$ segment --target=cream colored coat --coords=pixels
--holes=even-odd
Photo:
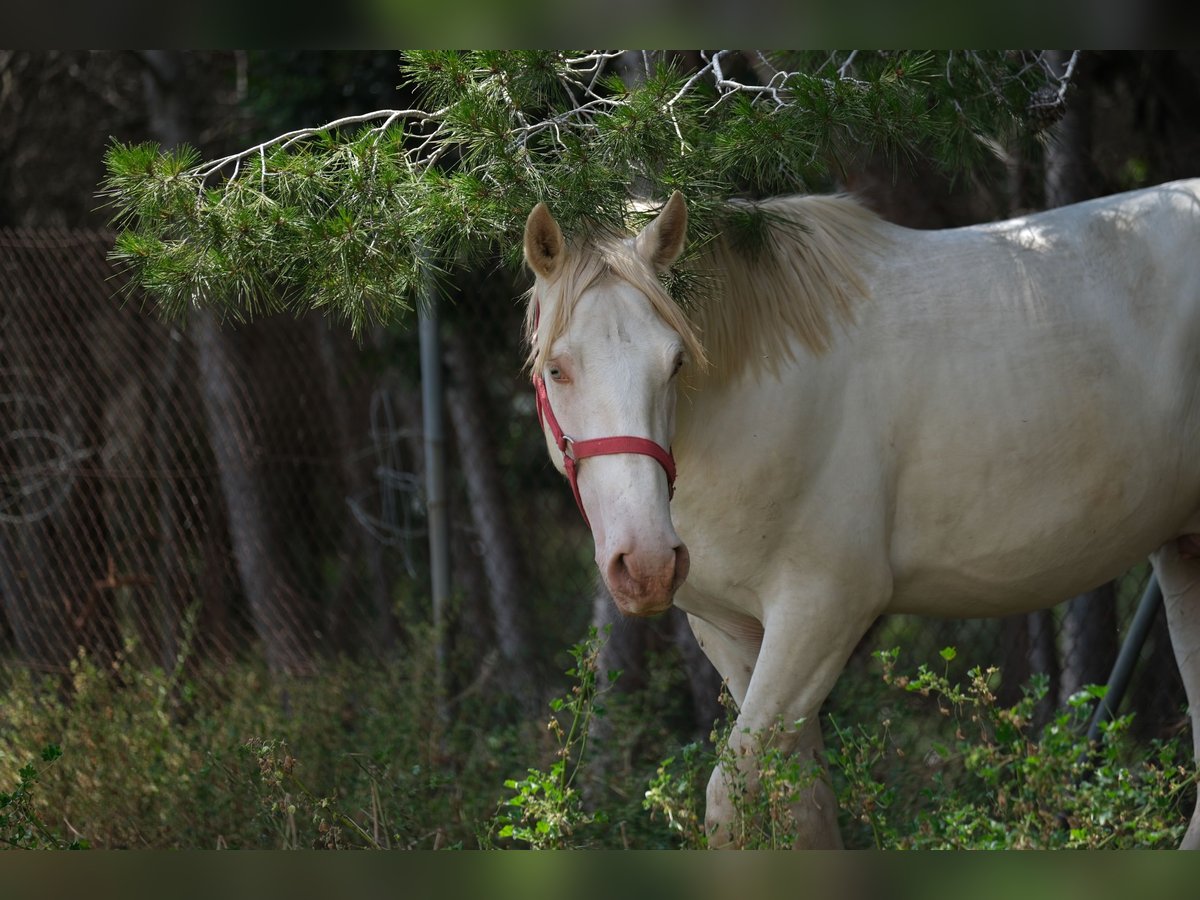
[[[553,324],[532,345],[563,429],[581,439],[631,433],[674,446],[679,475],[672,505],[658,464],[633,456],[588,459],[580,465],[580,490],[594,528],[598,565],[621,609],[637,615],[679,605],[741,707],[734,740],[780,721],[813,723],[783,738],[803,754],[820,749],[816,714],[861,635],[884,612],[991,617],[1042,608],[1090,589],[1151,554],[1162,583],[1177,657],[1193,707],[1200,704],[1200,561],[1186,558],[1177,539],[1200,530],[1200,181],[1184,181],[991,225],[923,233],[883,223],[844,198],[795,198],[764,203],[774,216],[800,223],[801,229],[780,228],[775,255],[749,264],[720,247],[698,262],[723,280],[713,296],[686,322],[652,277],[678,257],[686,230],[686,208],[677,194],[637,239],[568,246],[544,206],[534,209],[526,230],[526,257],[537,278],[531,300]],[[821,783],[797,810],[805,846],[838,844],[832,793]],[[708,789],[712,844],[727,842],[732,814],[727,773],[716,771]],[[1200,841],[1200,817],[1194,815],[1184,845]]]

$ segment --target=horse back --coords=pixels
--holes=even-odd
[[[880,265],[874,283],[875,315],[857,342],[857,352],[869,359],[860,376],[881,428],[889,549],[898,607],[935,613],[988,614],[1046,605],[1111,577],[1187,528],[1200,509],[1200,183],[1190,180],[977,228],[896,234],[894,266]]]

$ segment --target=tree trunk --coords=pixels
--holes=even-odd
[[[1099,192],[1100,182],[1092,157],[1092,99],[1087,75],[1088,59],[1085,53],[1079,61],[1062,118],[1054,125],[1046,148],[1044,169],[1045,207],[1051,208],[1092,199]],[[1086,684],[1105,682],[1117,655],[1116,590],[1114,584],[1110,582],[1068,601],[1064,612],[1060,637],[1062,665],[1057,702],[1061,704]],[[1058,72],[1065,71],[1069,56],[1061,51],[1053,51],[1051,57]]]
[[[504,490],[488,414],[489,406],[477,366],[462,334],[451,334],[446,337],[445,348],[450,369],[456,376],[456,382],[447,393],[448,408],[468,495],[473,525],[482,547],[482,561],[488,584],[488,597],[498,648],[508,668],[510,690],[525,703],[533,704],[528,620],[531,610],[521,608],[527,582],[515,525]]]
[[[94,477],[104,443],[104,424],[95,384],[93,309],[83,302],[47,307],[48,298],[27,293],[25,277],[31,268],[53,273],[70,266],[72,259],[55,260],[52,254],[78,254],[78,249],[21,246],[0,249],[0,320],[0,510],[0,601],[21,658],[29,667],[63,673],[81,647],[104,669],[122,645],[114,592],[104,587],[109,565],[109,530],[101,478]]]
[[[234,370],[226,336],[222,334],[211,311],[198,313],[191,332],[196,346],[203,404],[228,520],[229,531],[238,574],[251,611],[255,630],[263,645],[270,670],[277,673],[302,674],[311,672],[311,631],[305,624],[312,610],[290,584],[281,564],[258,474],[254,471],[251,429],[245,417],[244,400],[236,394]]]
[[[251,611],[253,623],[272,673],[310,673],[312,631],[305,623],[311,611],[285,575],[270,524],[259,478],[252,465],[250,428],[245,416],[245,398],[236,395],[232,350],[211,311],[197,313],[191,335],[195,344],[202,401],[228,519],[229,531],[238,574]],[[189,127],[182,92],[183,68],[179,54],[167,51],[147,51],[142,55],[147,65],[145,84],[151,128],[165,148],[181,144],[188,136]]]
[[[1019,614],[1002,618],[999,623],[1001,682],[997,695],[998,701],[1005,706],[1011,706],[1021,699],[1024,687],[1028,681],[1031,673],[1031,655],[1029,620],[1027,615]]]
[[[680,651],[689,682],[697,738],[707,739],[714,723],[724,717],[724,711],[720,699],[722,679],[699,645],[688,621],[687,615],[677,608],[672,608],[668,614],[671,620],[673,642]]]
[[[1026,615],[1029,645],[1029,658],[1031,673],[1045,676],[1048,683],[1047,692],[1034,710],[1034,729],[1039,730],[1049,722],[1056,707],[1061,674],[1055,638],[1054,616],[1052,610],[1041,610]]]
[[[1083,201],[1095,197],[1099,189],[1099,177],[1092,159],[1092,98],[1087,79],[1088,57],[1084,53],[1076,68],[1071,89],[1066,96],[1066,106],[1062,117],[1052,128],[1045,152],[1044,175],[1045,205],[1047,209]],[[1064,71],[1068,61],[1067,55],[1061,51],[1051,51],[1050,56],[1059,72]]]
[[[341,539],[341,547],[338,556],[342,569],[327,619],[327,630],[338,649],[349,651],[364,638],[378,656],[394,648],[397,642],[397,630],[384,563],[382,545],[347,516]],[[369,484],[354,460],[349,402],[341,381],[342,368],[336,344],[326,318],[313,316],[311,321],[324,390],[333,422],[332,428],[344,492],[352,497],[365,496]],[[367,598],[369,625],[346,638],[345,618],[360,612],[353,598],[363,580],[357,577],[356,564],[360,559],[365,567],[365,594]]]
[[[1116,584],[1110,581],[1091,591],[1071,599],[1065,608],[1060,638],[1062,662],[1058,701],[1061,706],[1074,694],[1089,684],[1104,684],[1107,680],[1118,652],[1116,609]]]
[[[188,597],[187,582],[176,525],[183,512],[175,478],[165,475],[174,468],[174,437],[172,433],[170,410],[177,397],[182,336],[173,326],[168,332],[168,345],[164,355],[153,413],[152,452],[155,467],[160,474],[158,481],[157,515],[159,546],[155,567],[155,578],[159,608],[158,621],[159,663],[167,673],[174,669],[179,656],[183,615],[187,604],[195,601]]]

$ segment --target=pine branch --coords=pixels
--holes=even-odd
[[[412,108],[381,109],[289,131],[219,159],[203,161],[190,149],[164,153],[150,145],[110,147],[104,190],[122,230],[112,256],[169,316],[202,304],[239,317],[267,310],[329,308],[357,327],[405,315],[430,277],[496,259],[517,264],[524,216],[537,200],[549,200],[565,229],[629,227],[642,221],[630,203],[634,190],[662,197],[679,188],[690,198],[692,239],[702,243],[727,221],[734,227],[725,199],[827,188],[855,159],[881,151],[901,158],[925,156],[954,171],[983,162],[993,148],[1040,121],[1048,107],[1061,108],[1077,66],[1078,50],[1060,75],[1043,53],[850,51],[825,54],[717,50],[698,52],[690,66],[664,52],[641,56],[640,84],[626,84],[614,71],[623,51],[425,51],[406,54],[400,70],[421,101]]]

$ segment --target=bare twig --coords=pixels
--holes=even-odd
[[[399,118],[410,118],[425,122],[436,120],[444,115],[445,109],[432,113],[421,110],[407,109],[405,110],[379,110],[358,115],[343,117],[320,126],[299,129],[281,134],[238,153],[217,159],[196,168],[193,173],[203,181],[223,168],[255,154],[265,157],[266,151],[278,145],[285,149],[298,141],[313,137],[321,133],[352,124],[359,124],[384,118],[389,124]]]
[[[1058,74],[1054,61],[1044,52],[1038,54],[1031,66],[1035,63],[1040,65],[1050,78],[1058,82],[1057,90],[1048,90],[1044,88],[1035,95],[1030,103],[1030,109],[1043,113],[1060,109],[1066,102],[1066,95],[1071,84],[1081,54],[1081,50],[1073,50],[1062,73]],[[1027,71],[1028,65],[1022,72]]]
[[[1060,103],[1063,102],[1075,70],[1080,54],[1081,50],[1073,50],[1064,73],[1060,79],[1060,86],[1058,92],[1058,99]]]
[[[858,50],[852,50],[846,59],[838,69],[838,78],[845,78],[854,60],[858,53]]]
[[[776,67],[762,51],[700,50],[701,66],[685,78],[674,94],[659,107],[672,124],[681,154],[689,149],[678,106],[701,91],[715,89],[717,97],[705,110],[710,113],[734,96],[748,96],[752,104],[766,101],[781,109],[795,102],[789,87],[800,75],[811,81],[815,76],[829,88],[850,84],[867,88],[869,83],[852,77],[860,50],[832,54],[817,72],[786,71]],[[347,126],[370,123],[370,136],[383,136],[399,121],[409,122],[411,142],[398,154],[402,164],[413,172],[434,166],[460,144],[447,119],[450,106],[430,111],[415,108],[379,110],[340,118],[319,126],[285,132],[239,152],[198,165],[187,173],[203,192],[210,179],[225,171],[233,181],[246,176],[242,163],[257,157],[258,187],[265,192],[269,176],[268,165],[270,153],[289,150],[330,131]],[[649,76],[655,56],[643,51],[593,51],[577,57],[559,56],[558,79],[571,102],[568,109],[536,119],[518,107],[503,78],[484,71],[474,73],[512,109],[511,146],[522,152],[535,138],[544,137],[552,146],[565,147],[570,132],[594,132],[602,119],[628,102],[620,97],[604,96],[599,89],[601,76],[611,63],[626,54]],[[1026,67],[1014,77],[1020,78],[1033,67],[1043,67],[1052,87],[1032,99],[1031,106],[1056,107],[1063,103],[1076,69],[1080,51],[1073,51],[1062,74],[1057,73],[1044,52],[1021,54]],[[945,77],[948,84],[955,64],[984,68],[977,54],[966,52],[947,56]],[[736,74],[729,62],[737,54],[749,62],[754,75],[747,79]],[[1002,87],[989,77],[984,80],[994,92]]]

